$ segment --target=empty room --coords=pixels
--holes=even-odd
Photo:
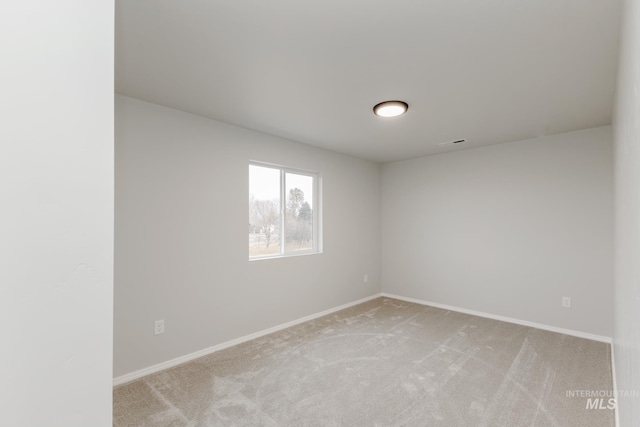
[[[2,19],[3,61],[2,191],[2,304],[8,351],[2,352],[3,425],[29,426],[639,426],[640,418],[640,0],[467,0],[310,2],[272,1],[66,0],[53,6],[44,0],[13,4]]]

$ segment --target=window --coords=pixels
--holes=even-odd
[[[250,163],[249,168],[249,259],[293,255],[319,252],[319,217],[318,174],[269,165]]]

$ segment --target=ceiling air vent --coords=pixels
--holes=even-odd
[[[440,143],[437,145],[441,146],[445,146],[457,144],[462,144],[468,142],[464,139],[462,139],[458,140],[452,141]]]

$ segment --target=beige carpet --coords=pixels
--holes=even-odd
[[[386,298],[377,299],[228,349],[118,387],[114,391],[114,426],[490,426],[591,426],[614,426],[614,414],[612,409],[587,409],[587,397],[574,390],[611,392],[612,382],[609,345],[597,342]]]

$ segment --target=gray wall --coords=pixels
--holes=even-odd
[[[604,127],[532,140],[508,143],[382,165],[382,284],[384,292],[599,335],[612,336],[612,255],[613,223],[611,127]],[[561,296],[573,297],[573,309],[561,309]]]
[[[0,354],[0,426],[103,427],[112,426],[113,224],[114,195],[113,86],[114,2],[75,0],[60,2],[33,0],[3,3],[0,17],[1,85],[0,106],[0,335],[3,339]]]
[[[640,180],[640,0],[628,0],[625,5],[623,29],[621,35],[621,47],[616,111],[614,121],[615,183],[616,205],[615,258],[615,319],[614,346],[615,364],[618,390],[640,393]],[[640,397],[621,397],[618,401],[620,425],[624,427],[640,425]]]
[[[116,206],[114,375],[119,376],[286,322],[363,298],[380,292],[380,165],[240,128],[126,97],[116,96]],[[248,262],[248,160],[263,161],[321,173],[323,188],[323,254]],[[153,323],[157,318],[166,320],[165,335],[153,336]],[[362,283],[364,273],[369,274],[369,284]]]

